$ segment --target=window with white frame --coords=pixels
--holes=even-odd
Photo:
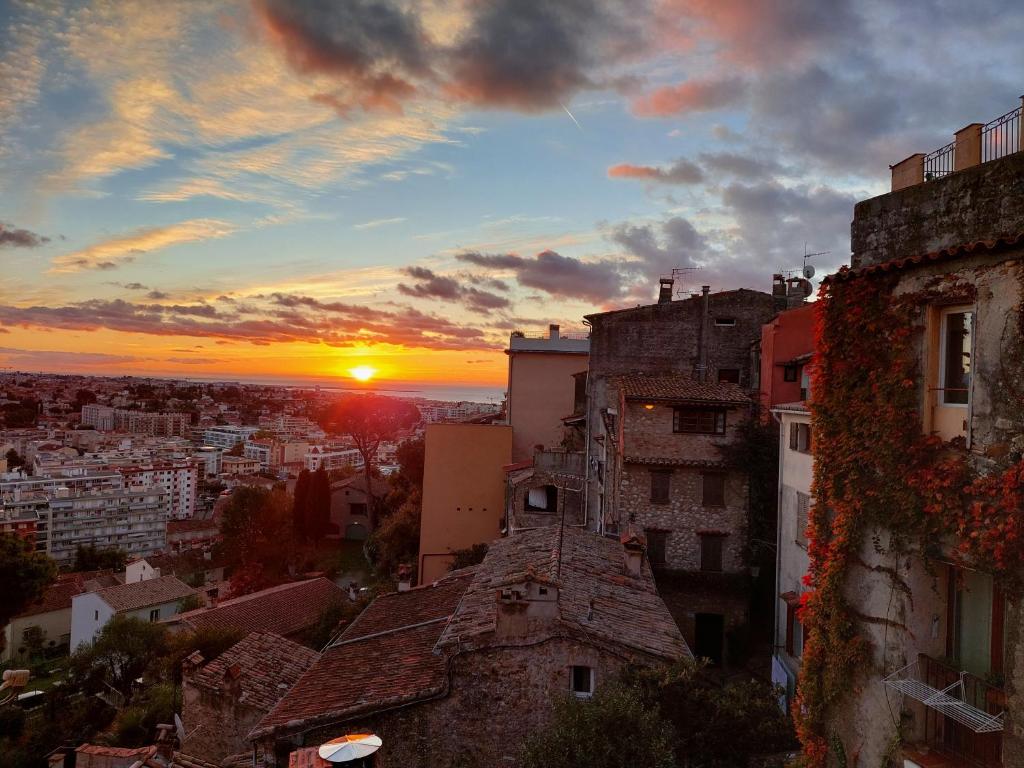
[[[579,698],[590,698],[593,694],[595,686],[595,671],[592,667],[586,666],[572,666],[570,671],[571,683],[571,691],[573,695]]]
[[[943,310],[941,315],[940,334],[939,384],[940,395],[939,402],[944,405],[964,406],[968,404],[969,398],[972,364],[972,346],[974,327],[974,311],[968,307],[956,307]]]

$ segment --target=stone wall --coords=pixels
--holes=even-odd
[[[246,737],[266,712],[238,702],[239,689],[233,690],[228,683],[223,690],[216,693],[190,683],[187,676],[182,684],[182,718],[188,736],[181,749],[191,755],[215,763],[230,755],[247,752],[251,747]]]
[[[655,467],[637,464],[626,464],[622,472],[618,500],[623,523],[629,522],[637,531],[656,530],[668,531],[666,546],[666,568],[682,570],[701,570],[701,531],[727,532],[723,545],[723,570],[733,572],[744,568],[743,548],[745,543],[747,483],[744,473],[730,472],[726,474],[726,507],[703,507],[702,502],[702,469],[688,467]],[[671,471],[669,503],[658,503],[650,501],[652,469]]]
[[[382,738],[384,745],[377,755],[375,768],[488,768],[518,765],[524,741],[548,722],[557,698],[570,695],[570,669],[574,664],[595,667],[598,687],[618,676],[628,661],[651,664],[652,660],[639,656],[629,659],[578,641],[554,638],[531,646],[487,649],[458,655],[451,660],[451,691],[444,697],[399,708],[375,716],[311,729],[292,742],[293,747],[314,745],[345,734],[369,730]],[[274,742],[268,738],[257,744],[257,767],[275,767]],[[286,750],[279,747],[277,766],[287,766]]]
[[[856,205],[851,229],[852,267],[860,267],[964,244],[1024,233],[1024,153],[1019,153],[950,174],[942,178],[862,201]]]
[[[623,454],[627,457],[640,457],[662,459],[672,458],[690,461],[702,460],[712,462],[720,461],[722,457],[719,448],[736,440],[739,426],[749,415],[749,408],[726,408],[725,434],[677,433],[673,431],[674,409],[672,405],[654,404],[654,408],[648,410],[641,402],[627,402],[622,420],[623,442]]]

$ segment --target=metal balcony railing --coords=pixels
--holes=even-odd
[[[982,163],[997,159],[1016,152],[1020,150],[1021,126],[1022,107],[1018,107],[988,123],[982,129]]]
[[[954,171],[955,156],[955,141],[926,155],[924,159],[924,181],[931,181],[949,174]]]

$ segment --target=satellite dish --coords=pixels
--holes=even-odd
[[[182,719],[178,713],[174,713],[173,718],[175,729],[179,744],[179,746],[184,745],[187,736]]]
[[[809,279],[813,278],[815,274],[815,270],[812,264],[805,264],[802,271],[804,278]]]
[[[814,289],[812,283],[806,279],[802,279],[800,282],[801,291],[804,297],[810,297],[813,293]]]
[[[382,740],[374,734],[351,734],[334,739],[321,745],[318,750],[318,755],[323,759],[332,763],[348,763],[368,756],[376,752],[382,745]]]

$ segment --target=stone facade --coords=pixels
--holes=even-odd
[[[509,473],[507,520],[510,531],[561,524],[563,520],[569,525],[585,525],[583,501],[583,480],[584,458],[583,453],[555,450],[536,451],[531,466],[512,469]],[[535,503],[543,496],[543,504]],[[531,504],[531,490],[535,495]]]

